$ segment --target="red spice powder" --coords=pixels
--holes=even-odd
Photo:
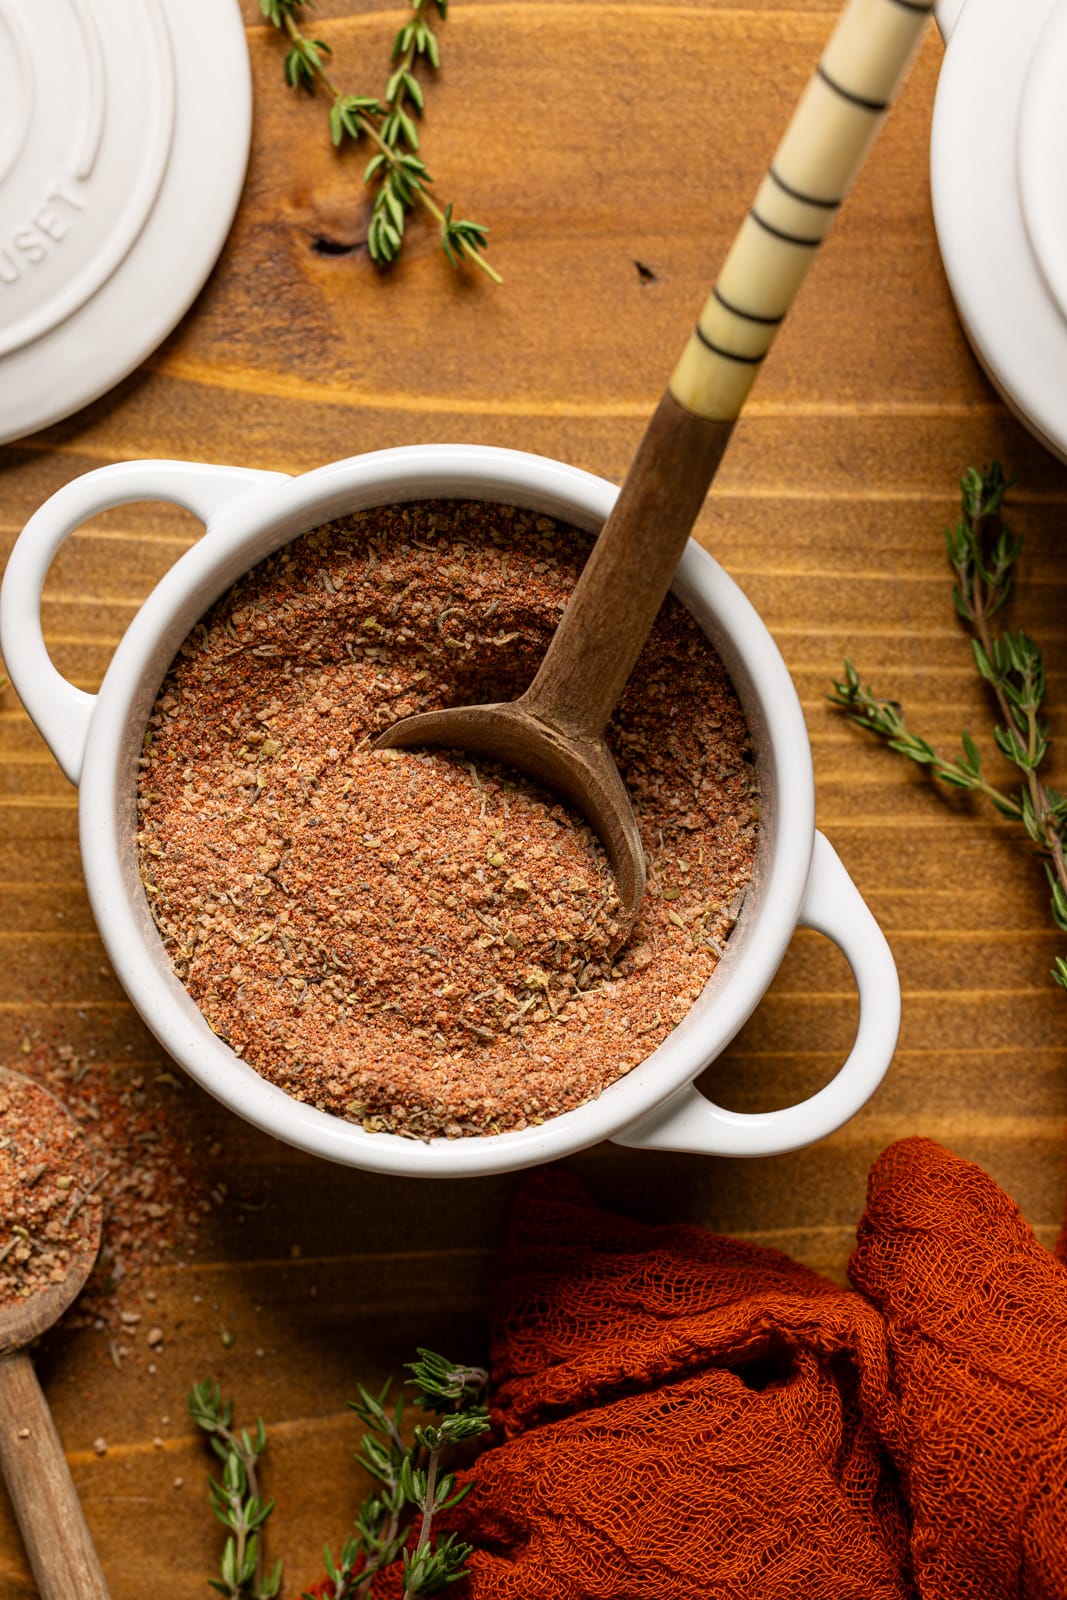
[[[600,846],[582,820],[530,781],[457,754],[370,750],[375,731],[416,710],[517,696],[534,676],[589,547],[588,536],[542,515],[483,503],[427,502],[358,513],[308,534],[254,568],[190,634],[168,674],[149,723],[139,787],[141,872],[155,919],[176,970],[213,1028],[254,1068],[298,1098],[363,1124],[419,1137],[489,1133],[541,1122],[592,1097],[647,1056],[684,1015],[715,967],[752,873],[759,796],[743,714],[720,661],[684,607],[666,602],[607,732],[633,800],[648,863],[648,893],[627,947],[615,955],[617,894]]]
[[[72,1271],[85,1268],[96,1251],[100,1235],[100,1200],[92,1161],[80,1127],[52,1095],[28,1078],[0,1070],[0,1312],[65,1280]]]
[[[109,1333],[111,1357],[116,1366],[135,1353],[141,1317],[135,1309],[145,1295],[152,1296],[155,1271],[192,1254],[205,1220],[212,1212],[212,1182],[204,1160],[221,1152],[205,1135],[205,1102],[184,1079],[162,1067],[133,1071],[128,1064],[78,1052],[67,1043],[27,1035],[17,1069],[52,1091],[75,1118],[93,1165],[103,1216],[103,1240],[96,1266],[66,1323],[93,1322]]]

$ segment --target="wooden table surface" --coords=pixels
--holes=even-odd
[[[492,227],[491,256],[506,285],[450,272],[431,233],[416,220],[401,266],[382,276],[368,260],[361,156],[333,154],[322,106],[283,87],[281,41],[242,0],[255,81],[255,136],[244,198],[219,266],[177,332],[115,392],[60,424],[0,451],[0,537],[5,554],[33,508],[78,473],[127,458],[171,456],[298,472],[337,457],[407,442],[458,440],[530,449],[619,480],[834,15],[826,0],[615,0],[457,0],[442,33],[443,70],[428,91],[423,147],[442,196]],[[962,796],[952,800],[829,709],[824,694],[848,655],[935,740],[988,727],[988,709],[953,611],[941,530],[956,514],[959,473],[996,456],[1021,480],[1011,499],[1027,545],[1013,618],[1046,648],[1054,734],[1064,730],[1067,474],[1014,423],[979,371],[957,323],[936,250],[927,182],[928,128],[942,49],[932,28],[905,91],[769,359],[699,523],[699,534],[762,612],[796,679],[813,741],[819,820],[887,933],[905,998],[900,1046],[884,1088],[846,1128],[807,1151],[744,1163],[596,1147],[570,1162],[599,1201],[650,1219],[683,1219],[780,1248],[841,1279],[872,1158],[893,1138],[921,1131],[986,1166],[1050,1244],[1063,1207],[1067,1002],[1047,976],[1057,950],[1042,870],[1012,833]],[[168,1064],[123,997],[94,931],[79,873],[75,797],[7,686],[0,700],[0,1061],[64,1048],[116,1076],[159,1084],[159,1117],[178,1099],[196,1127],[189,1182],[217,1195],[195,1250],[152,1270],[128,1299],[141,1324],[60,1331],[38,1358],[114,1600],[200,1597],[218,1559],[202,1449],[184,1417],[192,1380],[215,1373],[245,1419],[263,1414],[271,1434],[272,1550],[286,1560],[288,1596],[318,1577],[321,1541],[341,1542],[356,1505],[358,1424],[344,1405],[357,1379],[378,1381],[423,1342],[465,1356],[483,1352],[489,1284],[518,1177],[416,1184],[324,1166],[255,1134],[193,1090],[158,1077]],[[831,1075],[849,1047],[858,1007],[844,957],[814,934],[798,935],[768,996],[707,1080],[730,1106],[753,1110],[796,1100]],[[95,518],[58,559],[46,591],[47,633],[59,668],[92,691],[137,604],[199,529],[171,508],[138,505]],[[377,85],[401,9],[323,0],[313,29],[333,44],[336,75],[351,87]],[[0,1501],[0,1597],[35,1595],[6,1502]],[[108,1356],[116,1331],[130,1352],[118,1368]],[[149,1322],[164,1331],[162,1349],[147,1349]]]

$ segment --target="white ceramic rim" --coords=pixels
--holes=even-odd
[[[1063,179],[1063,156],[1067,146],[1067,96],[1063,93],[1067,68],[1067,5],[1061,2],[1052,9],[1042,29],[1025,78],[1019,114],[1017,145],[1017,171],[1024,222],[1036,260],[1056,303],[1061,319],[1067,327],[1067,192]]]
[[[362,1129],[296,1100],[255,1073],[215,1036],[173,973],[150,917],[132,848],[134,776],[145,722],[159,684],[182,639],[214,600],[250,566],[300,533],[352,510],[399,501],[439,497],[495,500],[544,511],[594,532],[608,515],[618,488],[577,468],[523,453],[478,446],[430,445],[397,448],[340,461],[292,479],[266,475],[268,482],[222,512],[209,534],[187,552],[150,595],[116,650],[93,709],[81,772],[80,831],[85,877],[95,917],[117,975],[152,1032],[200,1085],[257,1127],[304,1151],[376,1172],[437,1177],[488,1174],[542,1163],[618,1135],[692,1081],[728,1043],[762,998],[794,931],[808,879],[814,840],[814,784],[809,740],[796,692],[777,646],[734,580],[692,541],[680,562],[674,591],[706,629],[740,695],[754,740],[765,795],[788,800],[788,826],[778,826],[778,803],[763,817],[758,875],[717,971],[682,1023],[650,1057],[595,1099],[538,1127],[492,1135],[421,1142]]]
[[[252,79],[245,32],[237,0],[157,0],[160,22],[169,43],[174,74],[175,116],[173,135],[156,196],[131,246],[89,298],[62,321],[0,358],[0,443],[23,437],[59,421],[106,393],[134,370],[178,324],[205,283],[225,243],[242,192],[250,147],[252,123]]]
[[[944,267],[965,331],[985,371],[1015,414],[1055,454],[1067,460],[1067,325],[1034,253],[1024,217],[1018,162],[1040,159],[1028,134],[1020,144],[1025,87],[1049,19],[1065,0],[1014,0],[1009,9],[999,0],[963,0],[962,6],[938,6],[938,17],[949,40],[938,84],[931,129],[931,196],[935,226]]]

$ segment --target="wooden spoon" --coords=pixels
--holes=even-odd
[[[99,1252],[101,1224],[99,1208],[93,1208],[87,1237],[63,1280],[10,1306],[0,1307],[0,1465],[42,1600],[108,1600],[108,1591],[85,1521],[59,1436],[26,1347],[56,1322],[82,1289]],[[40,1086],[19,1074],[0,1068],[0,1085],[13,1094],[47,1095]],[[48,1095],[73,1130],[78,1126],[59,1101]]]
[[[651,628],[752,382],[904,75],[932,5],[912,0],[849,0],[793,117],[640,445],[611,514],[602,529],[532,684],[517,701],[437,710],[404,718],[375,739],[375,746],[435,745],[475,752],[522,770],[571,800],[593,825],[613,864],[627,932],[638,912],[645,885],[645,865],[639,832],[627,791],[606,743],[605,726]]]

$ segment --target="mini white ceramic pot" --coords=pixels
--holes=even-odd
[[[1067,0],[937,0],[936,18],[947,45],[936,96],[931,133],[931,190],[934,219],[944,266],[964,330],[989,377],[1014,413],[1054,454],[1067,461],[1067,192],[1063,180],[1063,154],[1067,144]]]
[[[434,1177],[487,1174],[547,1162],[609,1138],[631,1147],[739,1156],[765,1155],[807,1145],[839,1127],[870,1098],[890,1063],[899,1027],[901,991],[886,941],[830,844],[815,830],[813,765],[803,714],[785,664],[760,618],[728,575],[691,540],[673,586],[719,653],[740,697],[755,747],[763,798],[756,872],[722,962],[682,1022],[646,1060],[590,1103],[518,1132],[421,1142],[364,1129],[299,1102],[262,1078],[214,1034],[174,974],[153,923],[140,879],[136,846],[136,775],[146,723],[163,677],[187,632],[240,575],[271,552],[313,527],[358,509],[434,497],[480,499],[535,509],[596,532],[615,501],[616,486],[564,464],[517,452],[474,446],[442,445],[399,448],[336,462],[299,477],[184,462],[152,461],[109,466],[76,479],[57,492],[27,524],[10,557],[0,600],[0,641],[13,683],[64,772],[78,786],[81,852],[92,909],[115,971],[136,1008],[165,1049],[196,1081],[238,1115],[293,1146],[333,1161],[384,1173]],[[204,520],[206,533],[160,582],[131,623],[95,697],[67,683],[50,662],[41,631],[40,597],[47,570],[59,546],[86,518],[112,505],[150,499],[176,502]],[[736,1035],[769,985],[798,923],[824,933],[844,952],[857,982],[860,1014],[854,1046],[832,1082],[801,1103],[765,1114],[740,1114],[718,1107],[694,1087],[693,1080]]]

